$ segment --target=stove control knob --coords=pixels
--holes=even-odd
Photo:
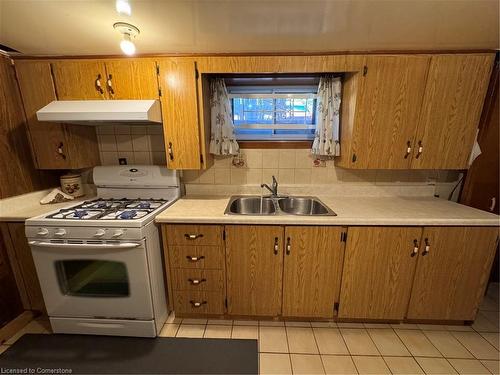
[[[61,228],[59,229],[57,229],[54,233],[54,235],[58,237],[62,237],[66,235],[66,233],[67,233],[65,229]]]
[[[117,238],[122,236],[124,233],[124,231],[120,229],[116,230],[115,230],[112,236],[113,238]]]
[[[49,233],[48,229],[44,228],[39,228],[37,232],[37,235],[40,236],[47,236]]]
[[[104,236],[105,234],[105,230],[101,229],[97,229],[94,235],[94,237],[100,238]]]

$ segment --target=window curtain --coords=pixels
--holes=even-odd
[[[215,78],[210,81],[210,94],[211,116],[211,130],[210,153],[216,155],[238,155],[239,147],[235,137],[234,126],[232,119],[232,114],[230,102],[224,80],[221,78]]]
[[[320,78],[318,91],[317,116],[317,122],[314,141],[311,151],[313,155],[322,156],[340,156],[339,120],[341,97],[341,81],[339,77],[325,76]]]

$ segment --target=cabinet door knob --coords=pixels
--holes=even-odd
[[[186,234],[188,233],[184,234],[185,238],[189,240],[197,240],[195,239],[199,238],[203,237],[203,234]]]
[[[101,79],[102,78],[101,74],[98,74],[95,81],[95,87],[97,91],[101,94],[105,93],[104,92],[103,88],[102,90]]]
[[[279,244],[278,237],[275,237],[274,246],[274,255],[277,255],[279,250]]]
[[[413,257],[417,255],[419,251],[419,247],[418,240],[416,239],[414,239],[413,244],[413,249],[411,253],[411,257]]]
[[[60,142],[58,146],[57,151],[58,155],[60,155],[64,161],[65,159],[66,161],[66,156],[63,149],[63,142]]]
[[[286,251],[286,255],[290,255],[291,251],[291,238],[289,237],[287,237]]]
[[[430,246],[429,239],[427,238],[424,239],[425,245],[424,250],[422,252],[422,256],[424,256],[428,254],[430,250]]]
[[[190,302],[191,304],[194,308],[198,308],[207,303],[207,301],[203,301],[199,302],[191,300]]]
[[[411,143],[408,139],[407,143],[406,154],[405,152],[404,158],[407,159],[411,153],[412,150]]]
[[[113,75],[109,74],[106,82],[108,92],[112,95],[114,94],[114,90],[112,86],[112,76]]]
[[[423,151],[423,145],[421,139],[418,143],[418,149],[417,153],[415,157],[417,159],[419,158]]]
[[[171,142],[169,142],[168,145],[168,150],[167,148],[168,155],[170,160],[172,161],[174,160],[173,147]]]
[[[187,259],[192,262],[197,262],[205,258],[204,256],[198,256],[200,257],[192,256],[186,256]]]
[[[206,279],[202,278],[204,279],[190,279],[192,278],[188,279],[188,280],[191,284],[192,285],[197,285],[201,284],[201,283],[206,281]]]

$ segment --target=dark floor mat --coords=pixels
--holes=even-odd
[[[0,369],[25,369],[29,375],[30,368],[36,370],[30,373],[47,373],[67,374],[71,373],[98,374],[258,374],[258,349],[257,340],[210,339],[180,338],[147,338],[75,335],[64,335],[26,334],[0,356]],[[52,369],[59,372],[44,371],[44,369]]]

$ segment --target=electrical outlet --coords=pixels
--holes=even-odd
[[[127,159],[125,158],[119,158],[119,165],[127,165],[128,163],[127,164]]]

